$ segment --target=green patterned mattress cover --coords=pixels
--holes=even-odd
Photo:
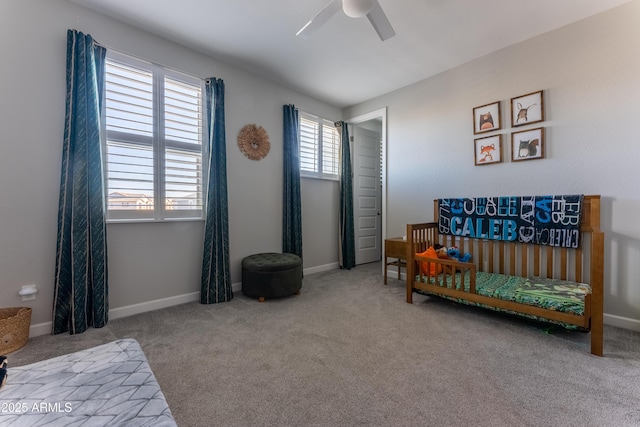
[[[476,290],[478,295],[535,306],[547,309],[579,315],[584,315],[584,306],[585,296],[591,293],[591,285],[566,280],[550,279],[536,276],[528,278],[494,273],[476,272]],[[443,275],[429,277],[430,283],[443,286]],[[470,275],[469,270],[464,273],[464,290],[468,292]],[[482,305],[459,299],[444,296],[446,298],[470,305]],[[461,273],[456,273],[455,280],[456,288],[460,289]],[[428,278],[424,276],[416,276],[416,282],[428,283]],[[447,274],[446,287],[452,288],[452,276]],[[507,311],[491,307],[486,307],[501,311]],[[532,316],[525,317],[536,318]]]

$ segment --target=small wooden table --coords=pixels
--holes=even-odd
[[[384,269],[384,284],[387,285],[387,267],[390,265],[396,266],[398,270],[398,280],[401,280],[401,268],[404,267],[406,268],[407,252],[408,245],[406,240],[401,237],[397,237],[393,238],[389,238],[385,239],[384,252],[384,260],[385,264]],[[396,260],[388,263],[388,258],[395,258]]]

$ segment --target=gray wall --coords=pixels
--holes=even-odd
[[[0,7],[0,40],[3,64],[0,71],[0,307],[28,305],[34,309],[32,324],[42,324],[39,332],[45,331],[51,318],[65,96],[66,31],[73,28],[90,34],[104,45],[202,78],[214,75],[225,80],[230,242],[232,281],[236,285],[241,281],[240,264],[242,257],[256,252],[281,250],[282,211],[282,105],[292,103],[302,110],[333,120],[341,120],[341,111],[337,108],[271,82],[62,0],[2,0]],[[191,299],[199,292],[203,221],[136,224],[108,224],[108,236],[111,310],[122,315]],[[336,182],[302,179],[304,268],[310,271],[337,267],[337,238],[338,186]],[[237,148],[236,137],[241,127],[250,122],[265,127],[270,137],[271,151],[264,160],[257,162],[245,158]],[[40,291],[35,302],[23,303],[17,293],[21,285],[36,283]]]
[[[602,227],[606,234],[605,302],[606,322],[640,330],[640,227],[636,221],[640,207],[639,173],[636,162],[640,155],[640,127],[636,122],[640,109],[640,2],[636,0],[610,11],[506,49],[398,91],[340,112],[337,108],[61,0],[2,0],[0,7],[0,41],[3,63],[0,72],[0,301],[2,307],[24,305],[34,307],[34,324],[45,324],[51,317],[58,195],[64,112],[66,30],[71,27],[91,34],[104,45],[201,77],[215,76],[225,79],[232,282],[240,282],[240,261],[246,254],[281,249],[282,105],[288,103],[331,120],[357,116],[388,106],[387,157],[387,235],[403,235],[405,224],[432,218],[431,200],[441,196],[469,196],[507,194],[572,193],[603,194]],[[110,307],[121,314],[135,312],[136,303],[151,308],[150,301],[163,300],[174,303],[198,293],[203,222],[109,224]],[[510,97],[545,89],[547,160],[473,167],[472,107],[502,100],[505,158],[510,158],[508,107]],[[310,272],[336,266],[338,185],[334,182],[302,179],[305,269]],[[268,130],[272,146],[270,156],[259,162],[250,161],[240,153],[235,142],[240,127],[253,122]],[[23,304],[17,294],[20,285],[36,283],[40,290],[37,301]],[[414,192],[416,184],[425,184],[419,193]]]
[[[607,323],[640,330],[640,226],[637,219],[640,211],[640,168],[640,125],[640,2],[636,0],[607,12],[513,46],[405,88],[345,110],[344,117],[351,117],[386,106],[388,110],[387,217],[387,235],[403,235],[406,223],[433,219],[432,200],[437,197],[582,193],[603,195],[602,228],[606,234],[605,275],[605,310]],[[544,89],[546,116],[546,159],[511,163],[509,105],[511,98]],[[503,131],[503,164],[474,167],[472,108],[501,100],[503,122],[508,126]]]

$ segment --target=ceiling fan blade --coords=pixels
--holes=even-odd
[[[323,25],[334,15],[340,10],[342,9],[342,4],[341,0],[331,0],[328,4],[299,30],[295,35],[305,38],[309,37],[310,35]]]
[[[380,5],[378,0],[374,0],[373,5],[371,11],[367,15],[367,17],[382,41],[384,41],[392,37],[396,34],[387,17]]]

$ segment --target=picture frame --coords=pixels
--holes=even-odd
[[[493,164],[502,162],[502,134],[480,138],[474,140],[474,153],[475,165],[477,166]]]
[[[516,97],[511,99],[511,123],[513,127],[521,126],[544,121],[544,99],[543,90]]]
[[[513,162],[540,159],[545,158],[545,151],[544,128],[537,128],[518,132],[513,132],[511,135],[511,159]]]
[[[501,129],[501,112],[500,101],[499,101],[473,108],[473,113],[474,135]]]

